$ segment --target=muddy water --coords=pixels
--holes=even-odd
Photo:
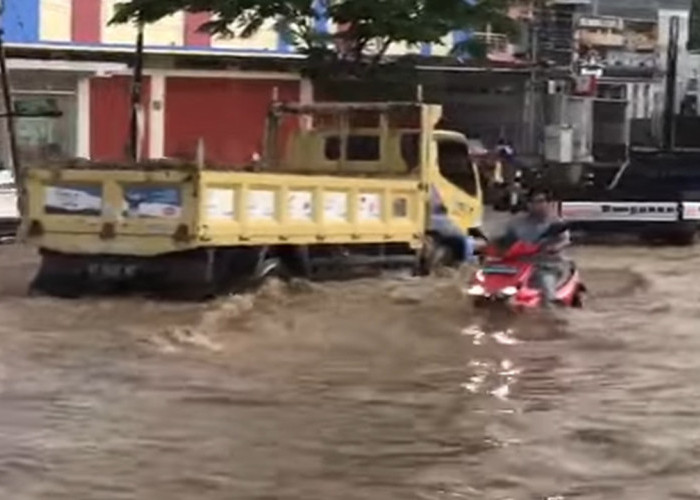
[[[528,499],[700,499],[700,318],[698,274],[700,250],[674,249],[585,248],[578,252],[592,294],[585,310],[548,318],[530,318],[513,321],[475,316],[462,299],[456,277],[420,281],[389,279],[286,289],[272,285],[254,297],[235,297],[204,305],[172,305],[133,299],[63,301],[22,296],[34,259],[18,248],[3,249],[0,285],[0,499],[286,500]]]

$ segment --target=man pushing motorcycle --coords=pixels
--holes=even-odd
[[[516,216],[510,221],[503,235],[496,240],[497,245],[506,248],[513,242],[518,241],[535,244],[542,242],[541,238],[552,224],[561,222],[552,207],[552,201],[548,192],[540,189],[532,189],[529,194],[528,199],[527,212]],[[542,247],[543,251],[533,257],[535,261],[535,281],[533,285],[541,291],[543,307],[550,307],[555,304],[557,287],[559,281],[566,271],[567,261],[563,254],[564,249],[570,245],[570,235],[568,230],[561,232],[557,232],[556,236],[546,239]]]

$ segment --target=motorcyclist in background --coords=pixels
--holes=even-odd
[[[551,224],[561,222],[553,209],[551,197],[547,191],[539,189],[533,189],[529,194],[528,199],[527,212],[516,216],[508,223],[505,233],[496,241],[499,245],[505,248],[517,241],[535,244],[542,243],[540,239]],[[542,303],[544,307],[551,307],[556,301],[556,293],[557,285],[565,270],[567,261],[563,254],[564,249],[570,245],[570,235],[568,230],[544,242],[543,252],[534,257],[536,265],[534,286],[538,288],[542,294]]]

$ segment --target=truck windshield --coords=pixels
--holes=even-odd
[[[467,147],[463,144],[458,142],[444,141],[438,142],[438,160],[440,173],[451,183],[465,192],[471,195],[476,195],[478,184]]]

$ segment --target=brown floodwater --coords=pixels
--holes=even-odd
[[[272,284],[255,295],[221,299],[209,304],[171,304],[136,298],[63,300],[26,297],[26,286],[35,266],[35,256],[20,247],[3,247],[0,258],[0,499],[17,500],[247,500],[580,499],[651,500],[700,498],[700,288],[695,270],[700,266],[700,250],[585,247],[576,252],[591,292],[585,310],[558,312],[556,317],[521,317],[515,320],[478,316],[461,296],[458,276],[420,280],[390,278],[293,287]]]

